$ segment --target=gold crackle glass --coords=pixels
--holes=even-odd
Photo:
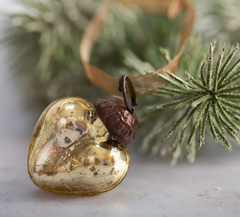
[[[124,178],[128,172],[130,161],[130,156],[126,147],[120,144],[113,143],[108,141],[109,132],[108,131],[94,110],[93,105],[84,99],[79,97],[73,98],[65,98],[55,101],[46,108],[39,119],[34,130],[28,154],[28,171],[31,179],[39,188],[56,193],[66,194],[87,195],[93,195],[105,192],[110,190],[117,186]]]

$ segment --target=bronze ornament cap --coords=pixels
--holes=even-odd
[[[113,97],[104,97],[97,99],[97,100],[94,104],[95,109],[99,117],[109,131],[110,135],[109,139],[115,141],[117,141],[122,144],[126,146],[128,146],[133,143],[136,138],[137,133],[138,129],[138,120],[135,114],[131,114],[127,109],[123,100]]]

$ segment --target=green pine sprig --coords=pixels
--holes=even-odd
[[[181,153],[180,149],[187,149],[189,160],[194,159],[196,144],[200,149],[205,142],[206,131],[208,130],[216,142],[221,142],[226,148],[231,149],[231,145],[229,141],[229,137],[233,138],[240,145],[238,135],[240,128],[240,85],[238,84],[240,79],[240,72],[239,65],[240,59],[234,62],[232,61],[239,48],[238,44],[230,51],[227,54],[224,47],[220,52],[214,65],[214,57],[215,41],[210,43],[207,58],[202,64],[198,74],[185,72],[185,78],[181,78],[165,70],[165,74],[155,74],[160,78],[168,82],[170,85],[166,87],[158,87],[161,91],[156,95],[160,96],[171,96],[168,102],[150,107],[151,112],[156,112],[160,110],[164,110],[165,120],[161,119],[153,128],[152,132],[144,139],[143,146],[143,150],[148,148],[148,143],[152,141],[158,134],[164,133],[164,138],[160,141],[166,143],[166,140],[172,139],[173,159],[174,164]],[[160,147],[158,143],[158,148]]]

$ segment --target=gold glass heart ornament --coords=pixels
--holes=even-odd
[[[107,129],[91,103],[80,97],[65,98],[55,101],[46,108],[39,119],[34,130],[28,154],[28,170],[31,180],[40,188],[44,190],[56,193],[84,195],[93,195],[105,192],[110,190],[117,186],[124,178],[128,172],[130,161],[130,156],[126,147],[114,139],[114,135]],[[127,116],[122,121],[135,124],[135,119],[133,119],[126,113]]]
[[[137,105],[136,101],[136,97],[148,95],[159,91],[159,86],[165,86],[168,84],[161,80],[157,80],[154,72],[128,79],[128,88],[132,101],[131,109],[126,102],[126,95],[125,84],[126,76],[120,77],[120,80],[110,75],[90,64],[90,58],[92,49],[100,30],[104,23],[105,16],[113,5],[112,1],[107,1],[96,14],[90,23],[83,36],[80,47],[80,55],[86,72],[88,77],[93,83],[110,94],[115,95],[120,95],[116,87],[119,81],[119,92],[123,92],[123,96],[126,107],[119,100],[106,98],[99,100],[95,103],[96,111],[91,103],[79,97],[61,99],[54,102],[45,109],[35,127],[28,154],[28,171],[31,179],[36,185],[42,189],[56,193],[86,195],[93,195],[105,192],[110,190],[117,186],[124,178],[128,172],[130,160],[130,156],[126,147],[132,143],[136,137],[138,121],[134,115],[134,111],[133,107]],[[160,74],[166,70],[174,74],[176,74],[180,57],[191,33],[195,16],[195,11],[191,3],[187,1],[169,1],[151,1],[151,5],[147,0],[144,5],[141,1],[139,6],[144,9],[151,12],[162,12],[167,11],[170,18],[175,17],[180,11],[184,10],[187,15],[184,24],[178,52],[177,56],[167,65],[156,72]],[[127,6],[132,1],[122,1]]]

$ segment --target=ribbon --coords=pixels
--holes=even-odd
[[[136,96],[139,97],[149,95],[160,91],[158,87],[163,87],[168,85],[168,83],[157,77],[155,73],[163,74],[167,76],[164,71],[167,71],[176,74],[178,70],[179,61],[182,54],[185,46],[190,36],[192,31],[195,18],[195,10],[192,4],[187,0],[110,0],[103,3],[90,23],[86,29],[81,41],[80,46],[80,56],[82,60],[85,71],[88,77],[92,83],[104,90],[110,94],[114,95],[121,96],[121,94],[118,89],[119,77],[113,77],[97,67],[90,64],[91,52],[104,24],[104,22],[107,18],[108,11],[113,7],[116,2],[119,3],[119,2],[127,6],[136,5],[146,12],[153,13],[167,13],[169,19],[173,19],[182,11],[185,13],[184,22],[182,29],[178,52],[174,59],[165,66],[153,72],[143,75],[135,77],[130,78],[134,86],[136,92]],[[128,97],[130,97],[128,89]]]

